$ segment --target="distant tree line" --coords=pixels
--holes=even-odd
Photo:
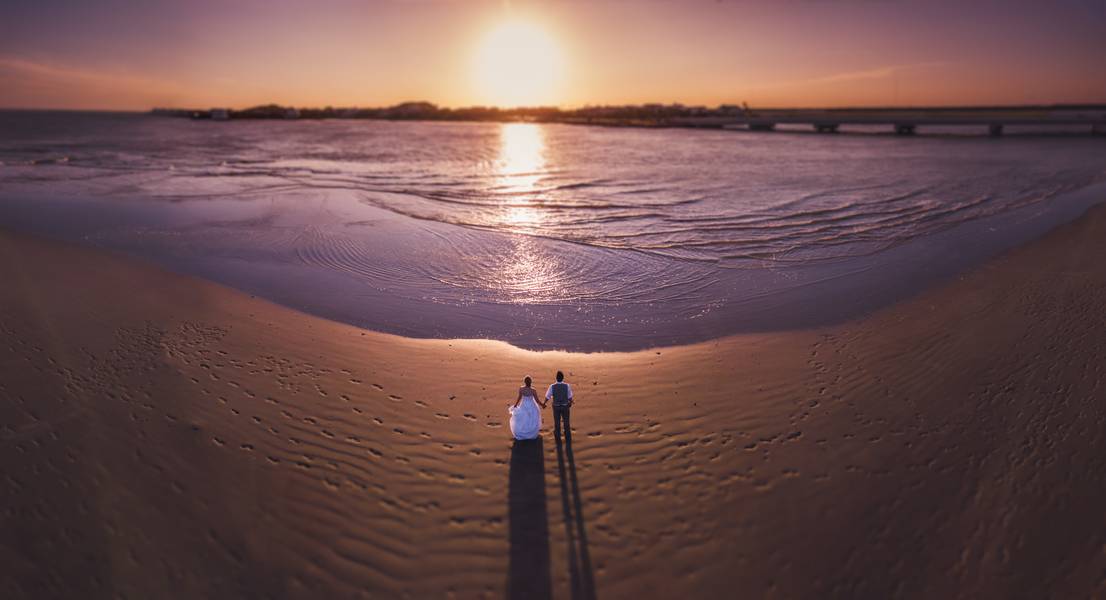
[[[581,108],[535,107],[505,108],[478,106],[459,108],[440,107],[432,103],[419,101],[378,108],[346,107],[301,108],[270,104],[239,110],[223,108],[199,109],[153,108],[153,114],[196,119],[223,120],[260,119],[364,119],[442,121],[527,122],[553,122],[598,125],[646,127],[730,127],[737,123],[745,123],[750,129],[769,130],[778,122],[811,124],[819,132],[836,132],[839,123],[894,123],[898,133],[913,133],[915,125],[929,121],[991,124],[991,135],[1001,135],[1003,123],[1050,122],[1093,125],[1092,133],[1106,133],[1106,105],[1083,104],[1020,106],[924,107],[870,107],[803,109],[750,108],[746,105],[723,104],[716,107],[658,104],[586,106]]]
[[[660,125],[670,118],[716,116],[737,116],[746,113],[747,107],[726,104],[715,108],[677,104],[654,104],[611,106],[590,106],[566,110],[555,107],[540,107],[503,108],[480,106],[457,108],[439,107],[431,102],[404,102],[387,108],[345,107],[301,108],[270,104],[243,109],[186,109],[154,108],[152,114],[199,119],[373,119],[396,120],[566,122],[656,125]]]

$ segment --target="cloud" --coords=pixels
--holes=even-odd
[[[925,99],[932,102],[932,82],[942,81],[932,75],[948,75],[944,73],[922,73],[928,70],[952,65],[945,60],[902,64],[891,64],[862,69],[768,82],[747,86],[741,91],[751,104],[803,107],[857,106],[878,104],[896,105],[904,101],[915,103]],[[907,73],[907,77],[898,77]]]
[[[77,67],[10,56],[0,56],[0,106],[33,108],[38,107],[60,108],[97,106],[110,107],[148,108],[153,104],[170,102],[185,95],[186,89],[174,82],[103,69]]]
[[[925,62],[902,65],[892,65],[869,69],[840,73],[822,77],[797,81],[789,83],[810,85],[829,84],[888,78],[905,71],[942,66],[945,62]]]

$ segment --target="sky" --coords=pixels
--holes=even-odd
[[[0,107],[143,110],[153,107],[244,107],[272,102],[298,106],[380,106],[421,99],[445,106],[543,104],[564,106],[657,102],[712,105],[743,102],[762,107],[949,105],[1106,102],[1106,0],[192,0],[0,0]]]

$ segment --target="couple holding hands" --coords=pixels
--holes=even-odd
[[[573,403],[572,387],[564,380],[564,373],[557,371],[556,380],[547,390],[544,401],[539,401],[535,390],[531,387],[532,381],[529,376],[524,378],[524,386],[520,387],[515,403],[508,409],[511,415],[510,426],[514,438],[518,440],[537,439],[541,425],[541,408],[545,408],[552,401],[555,435],[560,435],[561,424],[563,420],[566,437],[571,437],[569,421],[570,408]]]

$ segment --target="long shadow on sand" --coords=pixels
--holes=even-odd
[[[594,600],[596,596],[586,530],[576,473],[572,444],[571,431],[565,429],[563,449],[560,433],[555,433],[556,447],[562,496],[562,504],[568,549],[568,559],[572,598],[576,600]]]
[[[514,599],[552,599],[550,567],[550,557],[543,447],[542,438],[534,440],[515,441],[511,451],[508,499],[509,511],[509,537],[510,547],[507,597]]]

